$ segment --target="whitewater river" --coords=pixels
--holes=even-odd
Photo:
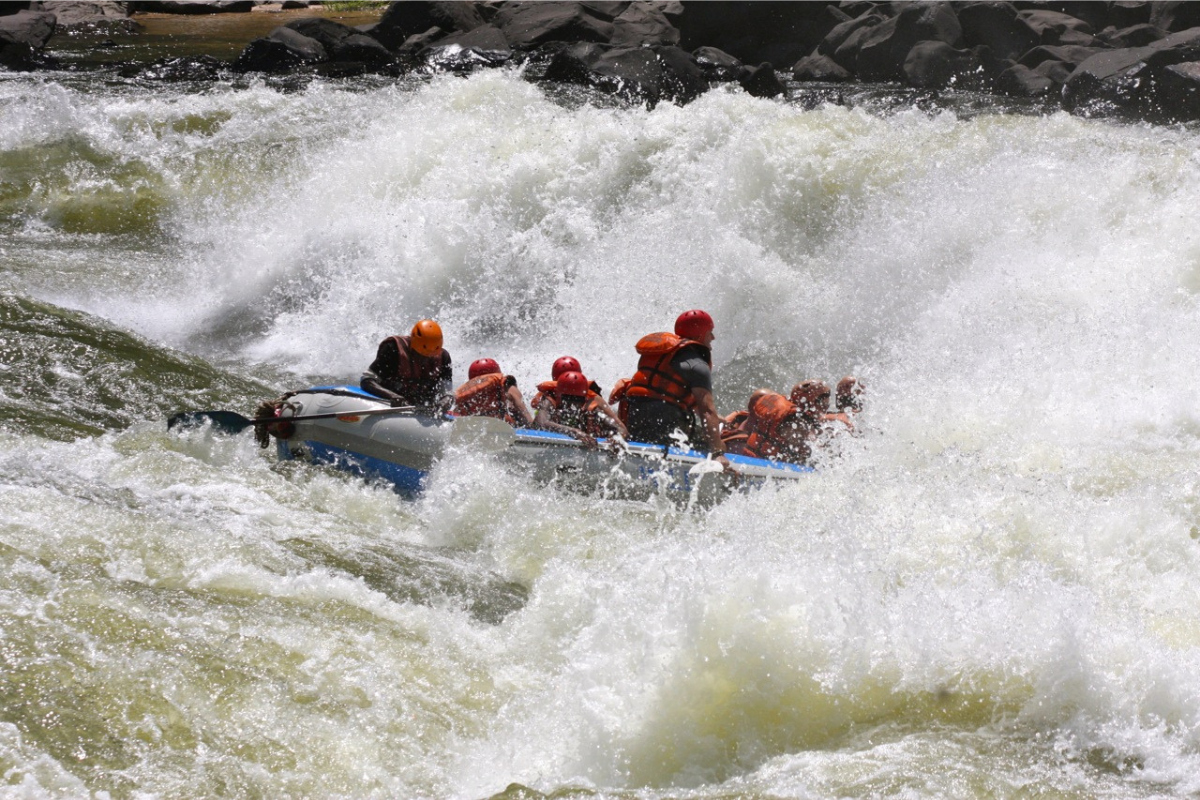
[[[551,96],[513,71],[464,78],[320,84],[285,92],[268,85],[184,87],[58,74],[0,76],[0,795],[28,798],[325,797],[531,798],[1140,797],[1195,795],[1200,779],[1200,132],[1049,116],[801,106],[718,89],[686,107],[624,108]],[[530,392],[558,355],[573,354],[604,387],[633,370],[635,340],[695,306],[715,316],[718,408],[732,412],[754,388],[857,373],[869,385],[863,433],[800,483],[731,499],[708,512],[575,495],[501,471],[482,454],[453,453],[417,501],[324,469],[279,463],[251,439],[167,434],[165,418],[178,410],[225,408],[249,415],[259,401],[314,382],[355,381],[381,339],[428,315],[440,320],[461,375],[471,359],[494,356]]]

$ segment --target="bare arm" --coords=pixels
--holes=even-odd
[[[514,417],[520,422],[522,427],[532,427],[534,423],[534,417],[527,406],[519,389],[515,383],[506,389],[506,396]]]
[[[714,459],[722,464],[728,472],[734,470],[724,454],[724,444],[720,436],[720,429],[721,419],[717,413],[712,392],[708,389],[693,387],[692,393],[696,401],[696,410],[703,422],[710,452]]]
[[[542,404],[537,413],[534,423],[534,427],[569,436],[578,440],[587,448],[594,449],[598,447],[596,440],[581,430],[552,421],[550,417],[550,404],[548,402]]]

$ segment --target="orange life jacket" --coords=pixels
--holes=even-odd
[[[538,391],[531,400],[530,406],[535,413],[540,407],[543,402],[552,397],[557,397],[557,380],[550,380],[537,384]],[[597,393],[589,388],[587,398],[590,399],[600,397]]]
[[[506,390],[507,376],[496,373],[489,373],[469,380],[455,391],[455,413],[461,416],[486,416],[504,420],[512,425],[517,426],[518,422],[512,411]]]
[[[782,435],[781,429],[785,423],[795,419],[798,413],[797,406],[781,394],[771,392],[758,400],[750,411],[745,429],[748,435],[742,447],[743,454],[760,458],[776,460],[802,460],[808,456],[807,452],[796,452],[796,445]]]
[[[743,409],[732,413],[723,418],[721,429],[721,438],[728,451],[735,442],[740,449],[748,437],[746,426],[750,415],[748,411]]]
[[[672,367],[671,361],[680,349],[690,346],[699,346],[705,354],[711,368],[711,352],[702,343],[680,337],[673,333],[660,332],[646,335],[637,342],[636,349],[640,356],[637,370],[626,392],[626,397],[644,397],[672,403],[685,411],[691,411],[695,406],[695,398],[690,388],[678,371]]]

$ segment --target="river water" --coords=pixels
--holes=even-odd
[[[631,108],[550,95],[512,70],[472,76],[305,86],[149,85],[103,73],[0,74],[0,794],[24,797],[538,797],[1159,797],[1200,793],[1200,234],[1200,133],[1049,115],[816,107],[714,91],[686,107]],[[249,414],[259,400],[314,382],[355,381],[380,339],[429,314],[440,320],[457,363],[493,356],[529,391],[566,352],[606,387],[633,369],[633,342],[695,306],[715,316],[718,408],[733,411],[753,388],[856,373],[869,385],[863,431],[800,483],[734,498],[708,511],[573,495],[502,472],[483,455],[452,453],[417,500],[323,469],[279,463],[251,439],[167,434],[165,417],[182,409],[226,408]]]

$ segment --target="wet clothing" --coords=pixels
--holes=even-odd
[[[546,411],[551,421],[558,424],[574,428],[594,437],[608,437],[616,431],[609,422],[609,418],[602,410],[602,402],[599,395],[589,391],[589,395],[580,402],[574,399],[561,398],[556,394],[545,394],[543,398],[542,409]]]
[[[440,355],[431,358],[422,356],[412,349],[410,336],[392,336],[382,341],[378,348],[376,357],[361,378],[360,385],[364,390],[388,400],[400,401],[417,406],[434,407],[454,391],[450,353],[443,348]]]
[[[696,404],[692,389],[712,390],[711,350],[703,344],[668,333],[655,333],[642,338],[636,346],[640,357],[637,371],[631,380],[624,399],[627,426],[634,441],[667,445],[676,443],[671,434],[680,429],[694,447],[705,442],[706,438],[692,411]]]
[[[745,428],[748,436],[742,446],[742,453],[759,458],[803,463],[810,456],[810,448],[804,440],[806,436],[797,429],[803,424],[796,405],[783,395],[772,392],[759,399],[750,411]]]
[[[508,396],[508,389],[516,386],[516,380],[513,376],[496,373],[488,373],[469,380],[455,391],[455,403],[454,412],[461,416],[487,416],[504,420],[516,428],[524,425],[525,421]]]

